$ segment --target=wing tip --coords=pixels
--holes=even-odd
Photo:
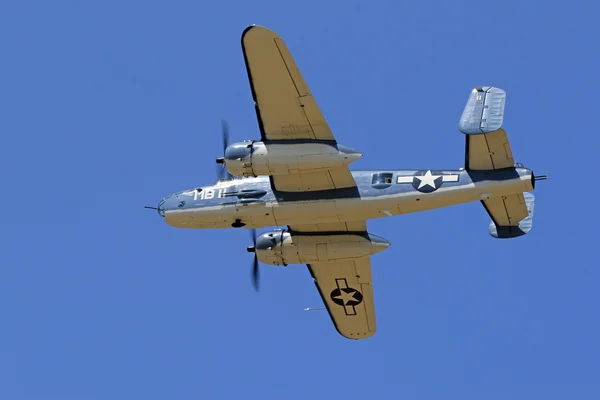
[[[375,330],[362,333],[362,332],[358,333],[352,332],[354,333],[345,333],[340,330],[334,322],[334,326],[335,326],[338,333],[345,338],[352,340],[359,340],[369,338],[375,335],[376,331]]]
[[[336,331],[343,337],[352,340],[359,340],[368,338],[373,336],[376,332],[375,323],[374,326],[368,328],[373,329],[366,332],[345,332],[341,330],[339,326],[336,322],[331,311],[329,304],[326,300],[322,291],[318,284],[313,270],[311,264],[307,264],[307,267],[312,279],[319,294],[325,306],[331,321]]]
[[[253,24],[248,26],[243,30],[242,35],[242,37],[244,37],[246,33],[257,26],[256,24]]]
[[[280,38],[280,37],[277,33],[270,29],[260,25],[254,24],[251,25],[246,27],[242,33],[242,34],[241,38],[243,43],[245,37],[251,32],[253,31],[259,33],[261,32],[267,34],[273,38]]]

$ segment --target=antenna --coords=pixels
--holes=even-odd
[[[534,180],[536,181],[540,180],[544,180],[548,179],[548,176],[546,175],[541,175],[539,176],[534,176]]]
[[[321,307],[319,308],[304,308],[304,311],[312,311],[321,310],[325,310],[325,307]]]
[[[144,207],[144,208],[149,209],[158,210],[158,209],[157,207],[145,206]]]

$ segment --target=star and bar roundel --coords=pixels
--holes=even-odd
[[[410,183],[417,190],[424,193],[430,193],[435,191],[441,187],[444,182],[459,182],[459,174],[448,174],[440,171],[424,170],[420,170],[413,174],[404,176],[401,175],[397,177],[397,184]]]
[[[346,315],[357,315],[356,311],[355,306],[359,305],[363,300],[363,296],[361,292],[353,288],[348,286],[347,280],[344,278],[336,278],[336,284],[337,288],[333,290],[330,294],[330,298],[335,304],[344,308]]]

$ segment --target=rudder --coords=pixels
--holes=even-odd
[[[469,170],[494,170],[514,167],[514,160],[505,130],[502,128],[506,98],[506,92],[498,87],[487,87],[477,87],[472,90],[459,122],[459,130],[466,135],[465,168]]]

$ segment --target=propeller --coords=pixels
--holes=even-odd
[[[218,180],[230,179],[232,177],[229,173],[226,168],[224,157],[216,158],[217,168],[216,174]],[[227,122],[222,119],[221,122],[222,149],[223,156],[225,155],[225,152],[229,144],[229,127]]]
[[[251,236],[253,245],[248,247],[247,250],[249,252],[254,253],[253,265],[251,272],[251,280],[254,287],[257,292],[259,291],[259,274],[258,261],[256,251],[256,240],[257,238],[255,229],[251,229]]]

